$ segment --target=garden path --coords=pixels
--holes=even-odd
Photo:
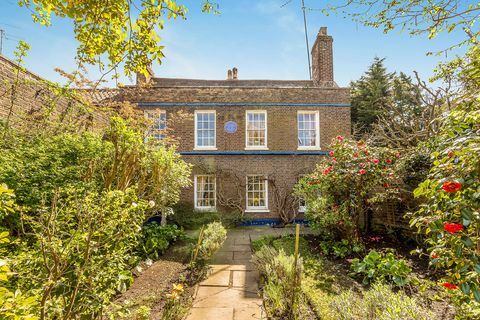
[[[294,233],[295,228],[245,227],[228,230],[227,238],[222,248],[217,253],[212,261],[209,276],[198,287],[192,307],[186,320],[247,320],[266,319],[265,313],[262,309],[262,300],[258,293],[258,287],[259,275],[250,260],[252,255],[251,242],[265,235],[279,236]]]

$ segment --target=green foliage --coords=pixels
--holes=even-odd
[[[14,274],[10,269],[8,265],[9,262],[6,258],[7,251],[4,247],[9,243],[8,232],[4,231],[0,233],[0,315],[2,315],[2,319],[9,320],[15,320],[19,319],[26,320],[37,320],[38,318],[36,314],[38,310],[38,306],[37,297],[32,295],[28,296],[24,294],[19,290],[12,289],[13,285],[11,282],[11,278]],[[0,209],[5,208],[4,204],[0,203]]]
[[[68,318],[74,315],[83,317],[94,318],[99,315],[114,295],[125,290],[133,281],[130,270],[137,259],[132,254],[138,243],[138,232],[145,218],[146,202],[139,200],[134,190],[104,192],[100,194],[71,189],[55,196],[51,209],[40,212],[37,217],[26,217],[25,223],[30,226],[34,242],[30,245],[23,244],[11,265],[18,274],[18,286],[26,291],[39,292],[40,298],[40,313],[42,318]]]
[[[358,254],[362,253],[365,249],[364,245],[360,242],[353,240],[341,239],[343,240],[335,242],[329,241],[321,241],[319,245],[325,255],[332,255],[337,258],[344,258],[353,254]]]
[[[351,267],[351,270],[355,273],[363,276],[363,283],[366,284],[377,281],[388,281],[393,283],[398,286],[403,286],[409,282],[410,274],[412,270],[404,259],[398,259],[392,251],[385,253],[387,254],[380,253],[372,249],[362,260],[357,259],[353,259]]]
[[[394,0],[385,1],[375,0],[359,0],[353,1],[346,0],[339,1],[334,4],[327,4],[323,9],[325,13],[336,12],[340,13],[344,16],[349,16],[355,21],[369,27],[380,28],[386,33],[399,29],[407,32],[411,35],[426,35],[430,40],[442,34],[449,34],[455,30],[462,31],[458,33],[465,37],[459,43],[455,43],[452,47],[461,46],[469,46],[473,47],[478,44],[478,40],[480,33],[477,25],[480,2],[476,1],[457,1],[453,6],[450,0],[426,1]]]
[[[14,212],[15,200],[14,202],[15,195],[12,190],[8,188],[6,184],[0,184],[0,221],[4,221],[2,220],[8,215],[13,213]],[[1,231],[1,226],[0,229]]]
[[[373,204],[391,199],[398,192],[393,187],[395,180],[394,169],[393,165],[399,156],[389,149],[373,147],[367,145],[361,141],[357,142],[346,140],[342,137],[337,137],[331,147],[330,157],[322,159],[314,173],[302,179],[295,187],[295,193],[300,197],[306,200],[307,206],[306,217],[311,223],[312,228],[317,229],[330,239],[344,239],[353,240],[358,239],[360,229],[369,230]],[[361,226],[360,221],[363,216],[365,225]]]
[[[262,249],[263,247],[272,245],[272,243],[275,238],[274,236],[263,236],[255,240],[251,241],[251,245],[253,252],[256,252]]]
[[[293,286],[295,279],[299,279],[303,269],[301,257],[295,268],[293,255],[287,255],[283,249],[277,250],[267,246],[263,246],[253,257],[253,262],[265,278],[265,284],[263,288],[263,296],[264,302],[268,310],[269,317],[273,319],[285,319],[289,317],[292,307],[293,295],[297,295],[301,292],[300,285]],[[297,319],[299,315],[297,313],[294,318]],[[296,304],[300,305],[297,299]],[[296,309],[298,310],[298,305]]]
[[[352,117],[352,121],[356,128],[356,133],[361,133],[371,132],[379,117],[394,114],[401,113],[404,117],[408,116],[420,116],[421,108],[420,90],[412,82],[411,78],[402,73],[398,74],[394,73],[388,73],[384,65],[384,60],[376,57],[366,73],[359,80],[351,82]]]
[[[141,241],[139,245],[139,249],[141,256],[150,258],[157,259],[162,255],[172,242],[173,242],[186,236],[183,230],[178,228],[176,225],[167,225],[163,226],[155,222],[146,225],[142,227],[142,236]]]
[[[432,313],[415,299],[408,296],[402,291],[394,292],[391,287],[385,284],[376,283],[360,297],[352,291],[345,292],[335,297],[330,301],[329,308],[325,310],[322,319],[359,320],[389,320],[393,319],[418,320],[426,320],[435,318]]]
[[[227,231],[223,225],[219,222],[212,222],[207,225],[204,230],[203,234],[203,238],[199,248],[198,257],[198,261],[206,261],[210,259],[222,246],[227,236]]]
[[[20,0],[19,4],[29,9],[32,15],[33,21],[45,26],[51,25],[52,21],[51,16],[69,19],[73,22],[75,38],[79,43],[76,58],[81,65],[90,64],[99,66],[101,70],[116,69],[121,63],[125,63],[125,73],[129,75],[135,72],[147,73],[147,67],[154,61],[160,61],[164,56],[163,51],[164,47],[159,45],[160,39],[158,31],[163,29],[166,19],[186,18],[187,8],[176,1],[160,0],[144,1],[137,3],[127,0],[115,0],[107,2],[99,1],[79,1],[74,2],[66,0]],[[217,4],[204,0],[202,6],[202,11],[216,13]]]
[[[173,207],[173,214],[169,218],[170,221],[188,230],[193,230],[198,229],[202,226],[215,221],[221,222],[226,228],[237,226],[243,219],[242,214],[237,212],[206,211],[204,210],[195,210],[192,204],[184,202],[180,202]]]
[[[414,193],[416,197],[424,199],[425,203],[414,215],[410,223],[426,236],[426,242],[431,253],[431,264],[446,271],[445,282],[453,285],[449,292],[462,302],[474,304],[480,309],[480,271],[479,238],[480,221],[478,213],[480,206],[480,159],[478,155],[480,151],[480,138],[478,127],[480,120],[480,103],[478,98],[466,98],[456,109],[451,111],[444,119],[444,126],[440,134],[432,143],[432,154],[433,166],[427,179],[421,183]]]

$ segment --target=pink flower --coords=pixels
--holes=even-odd
[[[333,152],[335,151],[330,151],[329,154],[330,157],[333,157],[335,153]]]
[[[339,136],[336,137],[336,140],[341,141],[345,140],[344,139],[344,137],[339,135]]]
[[[366,170],[364,169],[360,169],[359,172],[360,175],[362,175],[366,174]]]
[[[398,152],[395,154],[396,158],[400,158],[401,154]]]
[[[375,164],[378,164],[379,162],[379,160],[377,159],[373,159],[373,163]]]

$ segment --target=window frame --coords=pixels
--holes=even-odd
[[[258,174],[250,174],[246,176],[246,207],[245,212],[252,212],[250,213],[259,212],[270,212],[269,208],[268,195],[268,179],[266,175]],[[263,178],[264,188],[265,202],[265,206],[259,207],[253,207],[248,205],[249,201],[249,192],[248,188],[249,184],[249,177],[261,177]]]
[[[154,109],[150,110],[144,110],[144,117],[149,120],[155,118],[151,118],[150,115],[154,114],[158,115],[158,119],[160,123],[160,115],[164,114],[165,118],[164,122],[165,128],[163,129],[153,129],[156,130],[161,130],[166,131],[167,127],[167,114],[166,110],[162,109]],[[151,138],[156,139],[154,140],[160,141],[164,140],[166,137],[166,133],[158,133],[158,134],[163,137],[159,138],[155,137],[153,132],[152,131],[152,126],[149,126],[149,127],[145,133],[145,137],[146,139]],[[154,124],[152,125],[155,125],[155,121]]]
[[[268,114],[266,110],[246,110],[245,113],[245,150],[268,150]],[[249,146],[248,135],[248,116],[250,113],[257,114],[264,114],[265,116],[265,127],[264,131],[265,133],[265,142],[263,146]]]
[[[216,144],[216,140],[217,128],[216,129],[217,123],[216,114],[216,110],[195,110],[194,115],[194,150],[217,150]],[[198,142],[197,137],[198,139],[198,134],[197,130],[198,130],[197,126],[198,116],[199,113],[213,113],[214,115],[214,138],[213,136],[214,145],[212,146],[198,146]]]
[[[297,126],[297,150],[321,150],[320,143],[320,120],[319,111],[317,110],[300,110],[298,111],[297,112],[297,122],[296,120]],[[315,140],[315,145],[313,146],[300,146],[300,138],[299,140],[300,127],[299,114],[314,114],[315,116],[315,135],[316,133]]]
[[[216,207],[217,201],[216,203],[217,195],[217,186],[216,175],[214,174],[197,174],[199,175],[194,175],[194,209],[198,211],[210,211],[208,210],[216,211]],[[197,183],[198,181],[198,177],[213,177],[213,181],[214,189],[213,188],[214,196],[213,200],[215,205],[211,206],[198,206],[198,187]]]

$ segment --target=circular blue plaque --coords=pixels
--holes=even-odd
[[[225,123],[224,128],[225,132],[230,133],[234,133],[236,132],[238,127],[236,122],[232,121],[229,121]]]

